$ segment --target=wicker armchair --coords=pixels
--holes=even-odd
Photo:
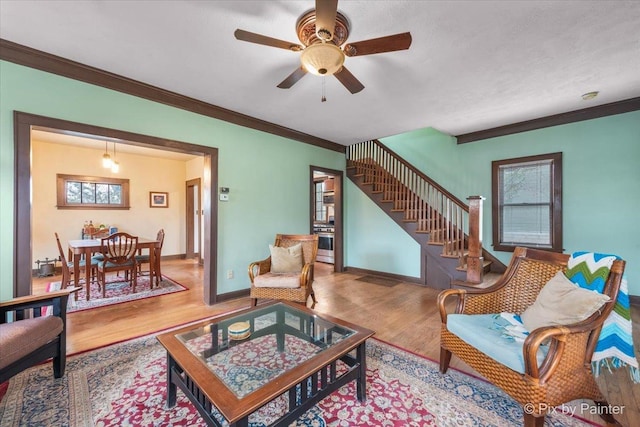
[[[315,306],[316,300],[312,286],[313,280],[313,270],[318,248],[318,235],[291,235],[277,234],[274,246],[281,247],[290,247],[298,244],[302,244],[304,264],[300,273],[275,274],[271,272],[271,257],[251,263],[248,268],[248,272],[251,282],[250,296],[252,300],[252,305],[256,307],[258,298],[283,300],[298,302],[306,305],[307,301],[310,295]],[[266,279],[270,282],[269,287],[260,287],[255,284],[257,276],[264,276],[259,279]],[[278,280],[294,281],[294,287],[278,287]]]
[[[447,301],[450,297],[456,300],[455,313],[470,314],[483,314],[507,312],[520,314],[535,301],[540,289],[560,270],[565,271],[569,255],[522,248],[516,248],[506,273],[492,286],[483,290],[448,289],[438,295],[438,304],[442,322],[441,337],[440,371],[446,373],[453,353],[525,407],[524,426],[543,426],[547,409],[578,399],[591,399],[598,407],[608,406],[594,379],[591,369],[591,359],[604,321],[611,311],[617,296],[625,265],[624,261],[614,261],[603,292],[611,298],[601,309],[582,322],[564,326],[549,326],[536,329],[527,336],[522,349],[524,360],[524,374],[511,369],[483,353],[448,330],[447,325]],[[549,339],[549,350],[541,364],[537,357],[540,345]],[[617,423],[606,410],[598,412],[606,422]]]

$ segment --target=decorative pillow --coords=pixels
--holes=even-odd
[[[569,280],[560,270],[541,290],[535,302],[524,311],[521,315],[524,326],[530,331],[543,326],[564,325],[575,323],[586,319],[599,309],[603,304],[611,299],[606,295],[580,288]]]
[[[304,262],[301,243],[290,247],[280,247],[269,245],[271,256],[271,273],[301,273]]]

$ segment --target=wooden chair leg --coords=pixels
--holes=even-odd
[[[106,294],[106,273],[104,270],[101,275],[102,287],[101,286],[102,293],[102,297],[105,298]]]
[[[257,305],[257,298],[251,298],[251,303],[252,307],[256,307]]]
[[[450,362],[452,354],[451,351],[448,350],[443,347],[441,347],[440,352],[440,374],[441,372],[443,374],[447,372]]]
[[[312,302],[312,303],[310,307],[311,309],[315,308],[315,306],[317,302],[313,293],[311,294]]]
[[[161,264],[161,256],[160,254],[156,254],[155,258],[154,269],[158,284],[162,281]]]
[[[525,412],[524,417],[524,427],[543,427],[544,425],[545,417],[544,415],[538,416],[537,417],[532,414],[528,413]]]
[[[52,361],[53,365],[54,378],[60,378],[64,375],[66,364],[66,341],[63,336],[58,337],[57,350],[57,355],[53,357]]]

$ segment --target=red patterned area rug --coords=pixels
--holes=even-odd
[[[123,281],[123,278],[115,275],[107,278],[107,285],[105,298],[102,297],[102,292],[98,287],[97,283],[92,283],[90,290],[90,300],[86,301],[86,290],[84,287],[78,291],[78,297],[77,302],[73,296],[69,297],[68,312],[74,312],[141,299],[154,297],[187,290],[188,288],[164,276],[159,285],[155,285],[153,289],[150,288],[150,280],[149,276],[139,276],[137,280],[136,293],[133,292],[129,282]],[[51,282],[47,287],[47,291],[60,290],[61,282]]]
[[[166,352],[153,335],[69,357],[65,377],[54,380],[50,363],[32,368],[16,376],[0,387],[4,394],[0,401],[0,426],[205,426],[203,419],[179,390],[177,406],[169,410],[165,408]],[[517,426],[522,424],[522,410],[513,400],[488,383],[454,370],[442,376],[435,362],[372,338],[367,343],[367,400],[363,404],[357,400],[353,382],[330,395],[302,416],[294,425],[305,426]],[[250,417],[250,427],[267,426],[287,404],[286,397],[267,405]],[[588,423],[558,411],[547,417],[547,426],[584,426]]]

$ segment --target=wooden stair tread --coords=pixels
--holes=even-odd
[[[464,256],[464,254],[459,255],[457,254],[450,254],[452,255],[446,254],[441,254],[440,256],[444,258],[456,259],[460,258]],[[458,270],[462,267],[458,267],[456,269]],[[466,267],[465,269],[462,271],[466,271]]]

